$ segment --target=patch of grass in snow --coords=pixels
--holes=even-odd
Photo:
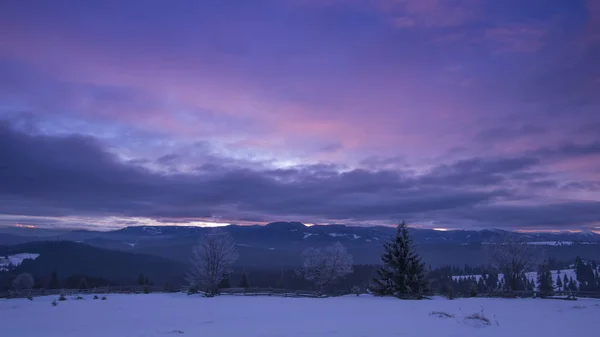
[[[475,313],[469,316],[465,317],[465,319],[476,321],[486,325],[491,325],[490,319],[484,315],[483,311],[479,313]]]
[[[430,316],[436,316],[442,318],[454,318],[455,316],[446,312],[438,311],[432,311],[430,314]]]
[[[585,306],[581,305],[575,305],[571,307],[574,309],[582,309],[586,308]]]

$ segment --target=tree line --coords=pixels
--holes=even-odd
[[[382,257],[383,265],[378,268],[375,276],[367,287],[369,291],[377,295],[385,296],[410,297],[420,298],[429,291],[425,270],[425,265],[414,250],[413,243],[408,232],[406,223],[403,222],[397,226],[397,232],[394,238],[384,245],[385,252]],[[226,232],[216,229],[202,237],[193,249],[190,261],[192,266],[186,277],[192,292],[201,291],[207,296],[213,296],[217,295],[224,282],[229,278],[238,255],[232,236]],[[352,257],[342,244],[336,243],[323,248],[309,248],[303,252],[304,261],[301,269],[297,270],[296,274],[303,277],[306,281],[310,282],[316,291],[325,294],[334,283],[352,273],[354,270]],[[242,276],[241,286],[248,287],[249,282],[245,272]],[[358,285],[353,288],[357,292]]]
[[[515,236],[508,234],[497,242],[491,243],[488,248],[491,263],[490,267],[475,267],[465,266],[462,272],[471,272],[481,276],[452,277],[459,268],[450,266],[434,269],[428,268],[417,253],[405,222],[401,222],[397,227],[396,235],[384,244],[384,252],[381,258],[382,264],[378,266],[365,266],[361,270],[361,280],[369,276],[369,281],[343,287],[347,290],[358,292],[366,291],[379,296],[394,296],[400,298],[421,298],[431,293],[446,294],[451,298],[456,293],[473,295],[502,290],[514,291],[525,290],[538,290],[540,295],[545,296],[552,295],[555,290],[600,290],[600,280],[595,262],[585,262],[579,257],[576,262],[577,274],[577,282],[566,275],[554,282],[550,268],[566,265],[555,260],[546,260],[540,263],[537,247],[521,241]],[[238,256],[232,236],[226,232],[216,229],[202,237],[194,248],[191,260],[192,267],[186,277],[192,292],[201,292],[208,296],[216,296],[220,289],[232,286],[230,281],[234,264]],[[302,268],[295,270],[291,276],[282,270],[279,286],[290,289],[285,280],[296,282],[296,289],[301,278],[315,290],[323,294],[336,289],[335,285],[348,276],[356,273],[352,257],[341,243],[321,248],[309,248],[303,252],[304,260]],[[252,284],[245,270],[240,277],[239,288],[249,288]],[[528,278],[526,273],[537,269],[537,279]]]
[[[450,296],[471,296],[498,291],[538,290],[541,296],[551,295],[555,291],[600,291],[600,279],[596,262],[577,258],[573,267],[576,271],[575,280],[566,274],[554,279],[550,270],[570,268],[568,263],[550,259],[541,261],[536,247],[519,241],[510,235],[488,245],[489,266],[446,266],[434,269],[428,267],[417,253],[406,223],[402,222],[397,227],[396,234],[385,244],[380,265],[354,265],[353,258],[342,244],[338,243],[325,247],[307,249],[303,253],[303,263],[300,268],[275,270],[239,269],[235,271],[233,267],[239,256],[233,236],[216,228],[202,236],[192,250],[190,261],[191,267],[184,278],[192,292],[201,292],[209,296],[217,295],[220,289],[233,287],[249,289],[253,287],[295,290],[312,289],[323,294],[345,292],[369,292],[376,295],[404,298],[421,298],[429,294],[440,294]],[[50,276],[32,276],[26,273],[14,274],[9,280],[0,273],[0,287],[21,289],[36,288],[60,288],[83,289],[120,284],[99,278],[82,275],[73,275],[60,280],[55,270]],[[131,281],[149,289],[155,284],[143,272]],[[163,285],[166,291],[177,289],[180,284],[167,282]],[[527,277],[526,272],[537,270],[537,278]]]

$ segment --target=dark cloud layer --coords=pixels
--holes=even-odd
[[[51,136],[18,131],[7,122],[0,125],[0,200],[0,213],[45,216],[78,216],[82,215],[186,218],[261,219],[266,221],[291,216],[318,222],[348,221],[365,223],[405,218],[456,225],[466,222],[472,225],[490,225],[510,227],[554,226],[558,225],[579,227],[600,218],[600,204],[596,202],[568,202],[530,206],[502,206],[502,202],[524,198],[528,192],[512,186],[514,182],[533,182],[541,175],[534,172],[541,160],[533,157],[499,158],[473,158],[435,167],[421,174],[389,170],[374,171],[359,169],[339,172],[335,166],[320,165],[283,169],[244,169],[228,165],[228,161],[209,163],[218,169],[181,173],[166,173],[125,162],[106,150],[98,140],[82,135]],[[177,157],[168,155],[157,160],[167,164]]]

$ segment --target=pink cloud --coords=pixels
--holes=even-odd
[[[222,118],[233,120],[250,119],[262,127],[256,133],[246,128],[247,134],[241,137],[262,137],[272,149],[284,151],[282,136],[295,139],[298,147],[306,140],[318,138],[325,142],[340,141],[347,151],[376,148],[382,151],[398,151],[397,143],[401,141],[407,152],[419,153],[432,145],[431,135],[440,131],[432,128],[429,132],[416,132],[411,130],[421,129],[423,116],[437,119],[436,128],[444,128],[447,123],[458,125],[461,119],[468,120],[468,111],[461,107],[451,93],[438,93],[435,101],[421,100],[432,90],[410,69],[368,68],[352,75],[343,87],[335,87],[340,81],[335,78],[330,86],[329,79],[317,80],[313,78],[283,78],[283,85],[295,84],[297,90],[323,100],[317,105],[275,96],[271,92],[280,80],[276,77],[265,77],[266,82],[257,85],[256,79],[246,75],[244,70],[238,71],[233,60],[221,60],[208,56],[193,63],[188,56],[176,54],[151,54],[140,57],[126,50],[104,50],[79,39],[55,41],[49,46],[45,35],[29,35],[25,45],[21,39],[13,39],[10,52],[64,81],[131,88],[144,93],[144,99],[156,102],[149,106],[142,104],[120,104],[100,99],[88,101],[77,93],[72,97],[66,99],[74,110],[89,117],[119,120],[128,124],[187,137],[228,137],[241,129],[206,128],[210,123],[201,113],[191,121],[178,119],[177,110],[208,110]],[[397,125],[397,129],[381,128],[382,124]],[[453,137],[446,131],[444,137]],[[56,63],[47,60],[62,60]]]
[[[118,121],[134,127],[192,139],[211,139],[235,145],[245,144],[260,151],[296,156],[307,153],[305,144],[340,142],[347,157],[369,155],[374,152],[383,156],[402,154],[419,159],[432,157],[469,141],[478,129],[493,126],[486,116],[497,113],[503,116],[517,104],[500,105],[494,100],[503,93],[486,87],[480,74],[442,71],[446,64],[455,62],[452,50],[432,57],[415,47],[393,48],[396,42],[383,33],[360,49],[345,40],[321,40],[311,34],[311,44],[297,46],[296,52],[276,57],[253,50],[237,53],[211,49],[209,41],[200,34],[193,43],[174,48],[162,48],[159,34],[156,45],[147,45],[130,36],[131,44],[113,46],[104,40],[94,41],[78,31],[63,31],[54,27],[33,32],[27,27],[7,23],[11,28],[0,33],[5,44],[0,49],[0,53],[20,59],[65,82],[131,88],[143,94],[127,102],[116,102],[110,99],[96,98],[92,100],[77,92],[60,99],[86,118]],[[350,1],[328,1],[332,5],[362,6],[378,12],[403,27],[457,27],[477,20],[480,1],[408,0]],[[531,53],[543,47],[544,29],[535,26],[507,25],[487,30],[485,36],[493,47],[504,51]],[[219,40],[248,43],[240,27],[220,23],[211,30],[218,31]],[[470,39],[471,35],[461,29],[447,34],[431,36],[444,42],[443,47]],[[348,49],[328,49],[332,47],[351,45]],[[312,158],[323,158],[324,154],[311,154]],[[477,43],[487,41],[482,37]]]

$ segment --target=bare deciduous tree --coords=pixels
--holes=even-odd
[[[306,280],[313,282],[318,291],[323,292],[327,286],[336,280],[353,272],[353,258],[339,242],[321,249],[317,248],[309,248],[303,252],[305,258],[302,272]]]
[[[214,296],[218,291],[220,283],[230,274],[233,265],[238,258],[238,254],[233,237],[228,233],[218,229],[214,229],[200,237],[197,245],[193,247],[192,254],[190,261],[192,266],[186,277],[191,287],[206,291],[207,296]]]
[[[504,274],[504,281],[507,287],[511,290],[518,290],[519,285],[525,276],[526,272],[532,270],[536,267],[539,257],[539,253],[537,247],[526,242],[511,234],[506,234],[500,238],[498,242],[489,245],[489,254],[492,262],[499,271]]]
[[[18,275],[17,275],[13,281],[13,286],[14,286],[16,290],[26,290],[31,289],[34,285],[34,279],[32,275],[28,273],[22,273]]]

